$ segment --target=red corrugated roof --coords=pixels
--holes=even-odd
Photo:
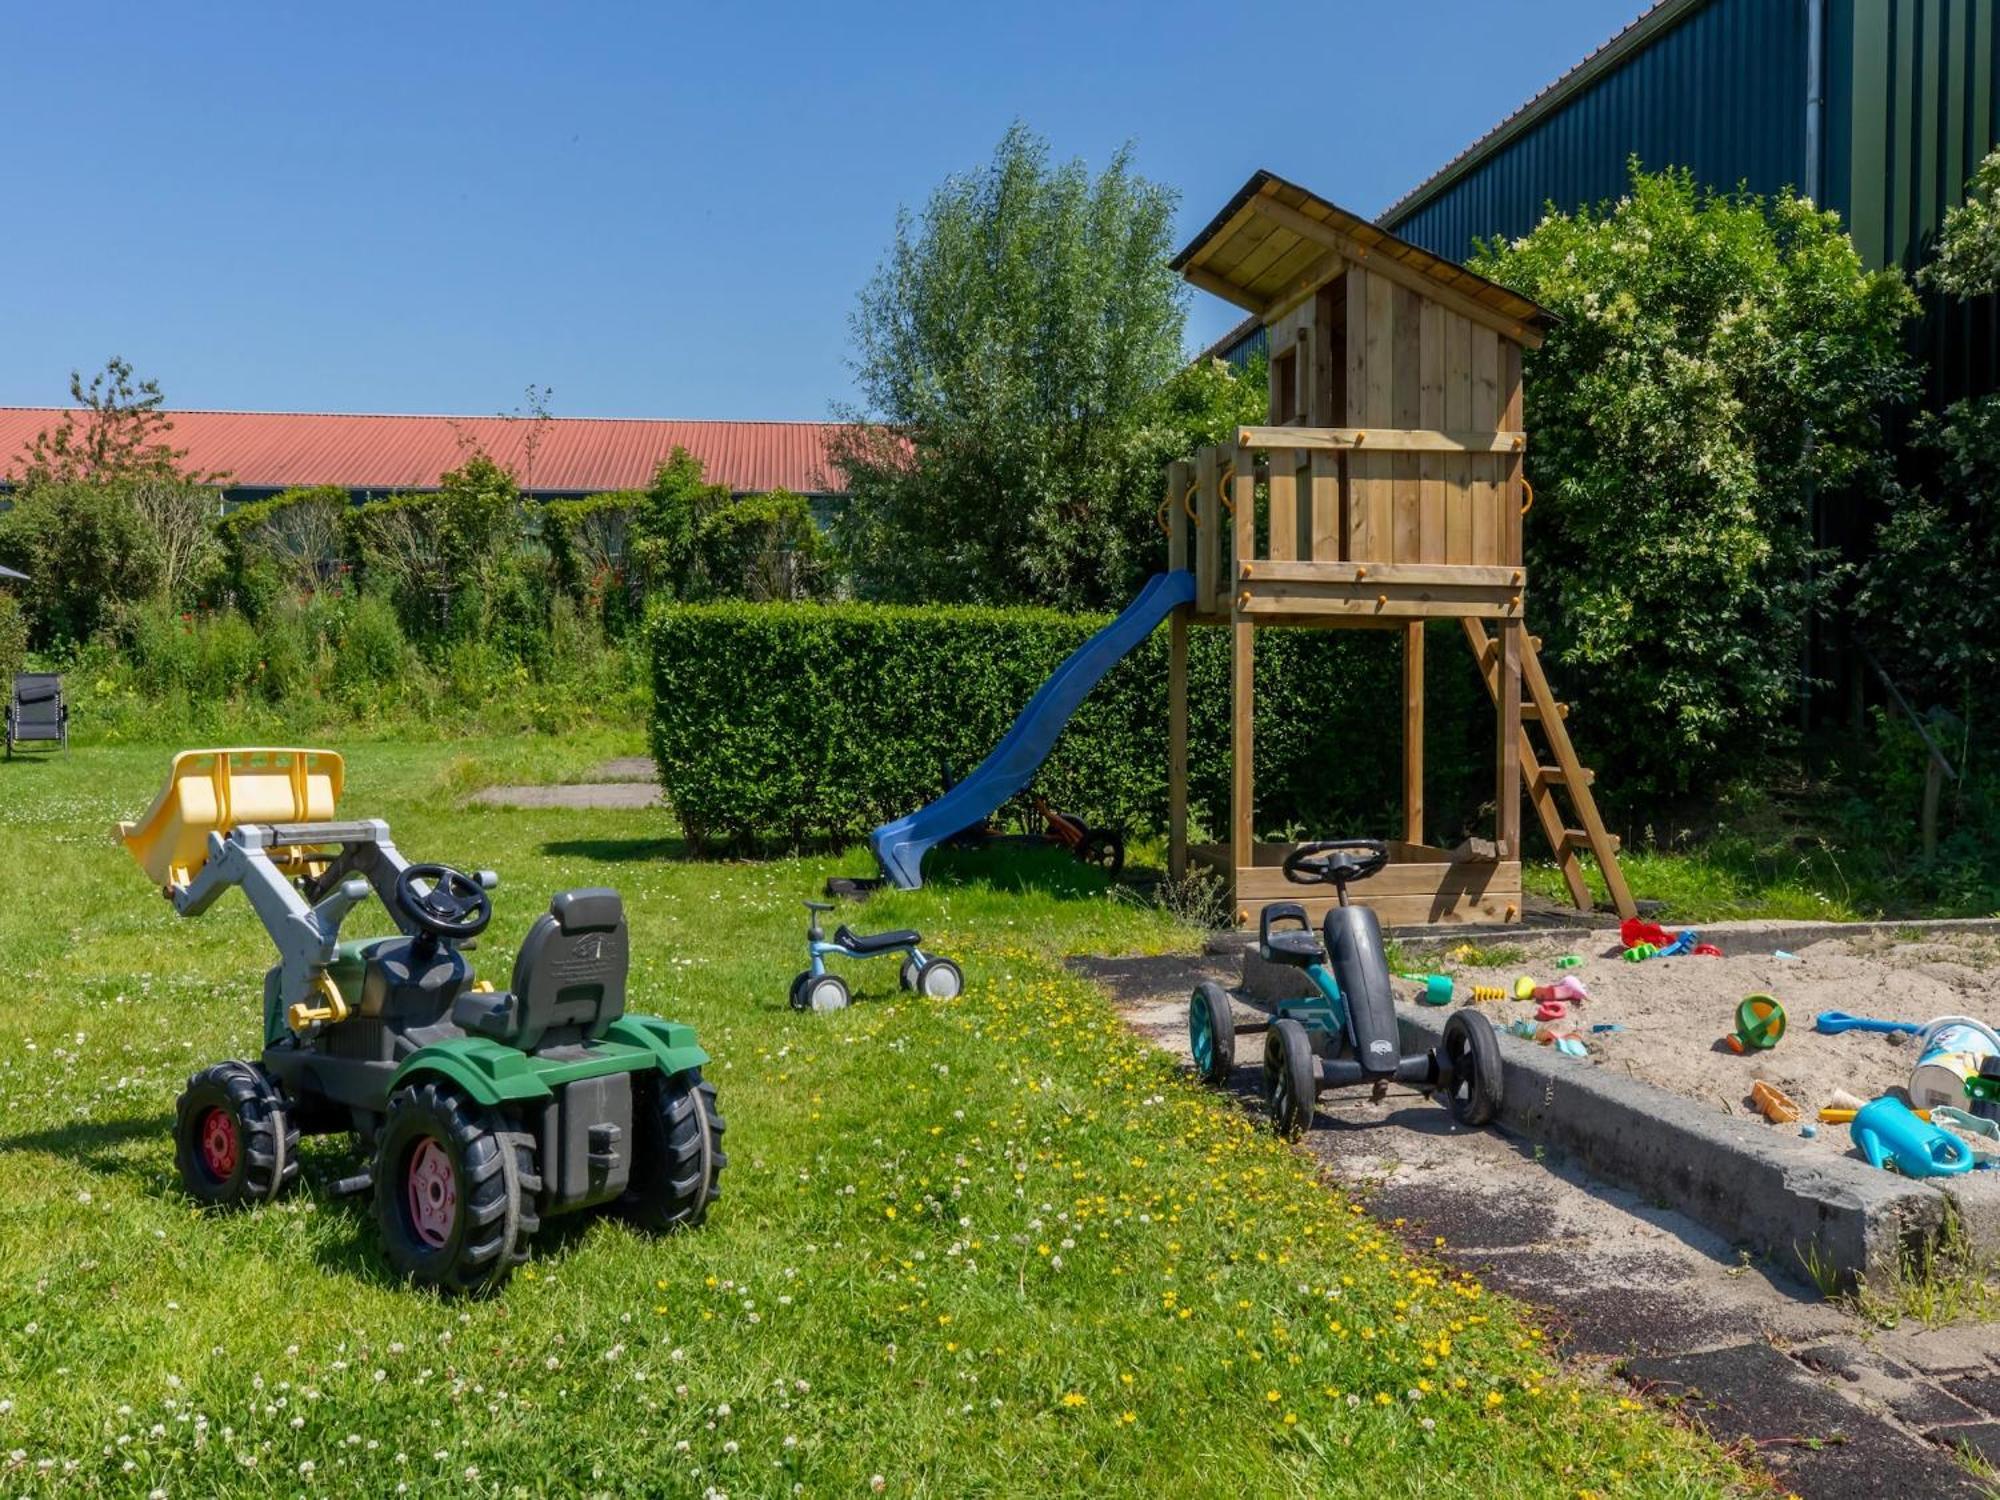
[[[828,457],[833,423],[551,418],[542,423],[526,418],[407,415],[174,411],[169,439],[193,472],[225,474],[233,486],[276,489],[323,484],[375,491],[434,488],[441,474],[464,463],[472,444],[513,469],[531,491],[583,493],[643,487],[677,445],[703,461],[707,479],[743,493],[785,488],[804,493],[840,492],[845,484]],[[61,408],[0,408],[0,476],[19,472],[22,451],[38,433],[61,422]],[[531,468],[526,450],[539,425]]]

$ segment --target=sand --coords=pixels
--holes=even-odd
[[[1866,1099],[1904,1091],[1919,1054],[1916,1037],[1857,1032],[1827,1035],[1812,1030],[1813,1017],[1822,1010],[1921,1023],[1946,1014],[1970,1015],[2000,1029],[2000,940],[1982,933],[1898,944],[1837,939],[1815,943],[1788,961],[1765,955],[1672,958],[1627,964],[1614,949],[1579,951],[1585,963],[1565,972],[1552,964],[1559,949],[1537,951],[1507,969],[1441,965],[1457,979],[1460,1004],[1473,982],[1507,987],[1522,972],[1550,984],[1567,972],[1580,977],[1592,995],[1570,1013],[1592,1056],[1574,1065],[1612,1067],[1732,1115],[1761,1119],[1748,1098],[1753,1081],[1766,1079],[1799,1103],[1810,1122],[1837,1088]],[[1759,992],[1775,996],[1784,1005],[1788,1024],[1783,1038],[1769,1051],[1738,1056],[1724,1045],[1741,998]],[[1535,1005],[1508,1000],[1480,1006],[1498,1025],[1534,1014]],[[1831,1152],[1853,1151],[1845,1125],[1820,1124],[1814,1144]],[[1592,1033],[1593,1024],[1617,1023],[1618,1032]],[[1797,1124],[1768,1127],[1797,1135]]]

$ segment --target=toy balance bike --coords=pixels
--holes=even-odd
[[[843,923],[828,941],[819,922],[820,914],[836,909],[832,904],[805,900],[810,915],[807,933],[810,967],[796,976],[790,986],[790,1003],[795,1010],[830,1011],[847,1007],[851,999],[847,982],[827,969],[824,961],[828,956],[862,959],[897,953],[905,955],[898,971],[901,988],[937,999],[953,999],[962,992],[964,980],[960,967],[951,959],[923,952],[921,935],[910,929],[893,930],[869,935],[855,933]]]
[[[332,820],[344,773],[339,755],[313,750],[214,750],[177,755],[167,788],[140,822],[120,824],[119,837],[182,916],[194,917],[240,885],[280,954],[263,983],[263,1046],[258,1061],[222,1061],[192,1076],[176,1107],[176,1160],[185,1189],[200,1202],[231,1208],[273,1199],[297,1182],[301,1135],[353,1131],[370,1164],[333,1190],[371,1195],[386,1257],[408,1279],[459,1294],[493,1290],[519,1265],[544,1218],[610,1204],[653,1231],[699,1225],[719,1193],[724,1123],[700,1067],[709,1059],[690,1027],[625,1010],[629,938],[618,892],[594,887],[560,892],[527,931],[505,992],[477,980],[465,953],[490,922],[497,875],[405,861],[382,820]],[[398,932],[371,940],[341,940],[341,922],[374,893]]]
[[[1465,1008],[1450,1015],[1440,1047],[1411,1055],[1402,1054],[1389,972],[1375,911],[1348,903],[1347,885],[1374,875],[1388,863],[1388,848],[1379,840],[1337,840],[1304,844],[1287,855],[1282,871],[1293,884],[1335,886],[1339,902],[1327,910],[1320,935],[1313,932],[1304,907],[1294,902],[1267,905],[1260,915],[1259,952],[1267,961],[1303,969],[1317,992],[1310,998],[1282,1001],[1269,1023],[1237,1028],[1226,991],[1210,980],[1197,987],[1190,1002],[1190,1040],[1197,1071],[1206,1082],[1219,1083],[1234,1069],[1236,1034],[1264,1031],[1263,1090],[1279,1133],[1295,1136],[1311,1122],[1319,1095],[1325,1089],[1369,1084],[1379,1099],[1394,1082],[1441,1097],[1459,1123],[1475,1127],[1492,1121],[1501,1101],[1502,1071],[1497,1039],[1485,1015]]]

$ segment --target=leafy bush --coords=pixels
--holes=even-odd
[[[298,599],[321,591],[338,577],[343,567],[342,536],[350,505],[348,493],[337,485],[294,489],[237,508],[217,522],[216,533],[223,550],[223,577],[232,601],[259,619],[277,598],[287,595]]]
[[[701,462],[679,447],[658,468],[651,486],[641,494],[627,521],[631,564],[648,598],[696,601],[736,598],[791,600],[807,597],[819,584],[826,544],[803,496],[783,490],[737,497],[726,486],[706,482]]]
[[[541,538],[549,556],[551,579],[557,595],[583,605],[600,618],[605,628],[620,638],[637,617],[643,597],[629,557],[632,519],[645,501],[645,491],[606,492],[580,499],[549,502],[540,510]]]
[[[0,520],[0,560],[30,576],[22,588],[32,642],[40,648],[86,641],[122,607],[151,597],[160,589],[166,564],[162,545],[135,505],[128,485],[49,482],[25,488]]]
[[[1262,389],[1206,371],[1182,375],[1186,287],[1168,268],[1176,194],[1135,174],[1123,150],[1094,179],[1080,161],[1054,163],[1047,143],[1017,124],[979,170],[946,179],[917,216],[899,215],[892,244],[852,317],[857,383],[864,399],[835,443],[852,498],[840,517],[841,543],[860,590],[871,598],[1099,608],[1121,602],[1157,563],[1158,534],[1148,530],[1166,460],[1183,456],[1206,412],[1239,395],[1262,406]]]
[[[654,696],[652,740],[664,787],[692,841],[748,846],[849,839],[938,795],[947,773],[963,775],[984,757],[1049,673],[1104,620],[1035,609],[733,604],[665,607],[648,621]],[[1359,632],[1262,632],[1257,647],[1257,758],[1260,828],[1360,834],[1390,832],[1397,819],[1399,747],[1395,730],[1401,699],[1395,636]],[[1058,805],[1105,824],[1163,827],[1166,812],[1166,632],[1162,629],[1106,676],[1074,717],[1037,779],[1037,788]],[[1474,816],[1490,793],[1492,719],[1467,655],[1449,653],[1442,636],[1433,652],[1429,792],[1435,834]],[[1190,636],[1191,810],[1195,824],[1215,828],[1226,822],[1229,641],[1224,631],[1199,629]]]
[[[405,631],[415,640],[434,641],[460,640],[484,623],[484,591],[516,548],[524,529],[520,488],[511,474],[486,455],[475,455],[459,468],[443,475],[437,493],[401,495],[370,503],[348,513],[347,545],[369,590],[386,593],[396,607]]]
[[[0,691],[4,691],[13,673],[22,670],[25,663],[28,645],[27,619],[19,601],[8,585],[0,585]]]
[[[1896,270],[1867,271],[1835,216],[1794,195],[1772,199],[1700,190],[1686,171],[1649,175],[1634,169],[1630,194],[1611,205],[1548,217],[1526,239],[1483,247],[1474,267],[1546,305],[1562,317],[1526,365],[1528,468],[1540,499],[1527,531],[1534,610],[1557,658],[1579,670],[1611,743],[1603,785],[1632,800],[1717,783],[1758,763],[1784,737],[1783,716],[1796,686],[1806,623],[1834,572],[1811,542],[1810,499],[1886,487],[1880,413],[1914,389],[1900,334],[1915,302]]]

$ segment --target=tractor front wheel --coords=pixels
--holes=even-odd
[[[527,1244],[538,1227],[536,1195],[539,1191],[530,1136],[507,1129],[505,1121],[442,1083],[419,1083],[394,1094],[378,1138],[374,1180],[376,1215],[386,1255],[399,1274],[450,1293],[482,1293],[498,1287],[525,1256]]]
[[[719,1176],[727,1161],[720,1145],[726,1124],[717,1109],[715,1086],[703,1080],[698,1067],[671,1075],[658,1074],[636,1080],[635,1121],[638,1148],[628,1189],[619,1204],[639,1226],[659,1233],[699,1225],[720,1193]]]
[[[299,1128],[284,1106],[282,1094],[263,1068],[239,1060],[215,1064],[190,1078],[176,1105],[176,1159],[182,1182],[190,1195],[205,1203],[232,1207],[274,1199],[297,1179],[299,1168]]]
[[[1298,1021],[1286,1018],[1275,1021],[1267,1032],[1263,1070],[1265,1096],[1278,1135],[1296,1137],[1310,1125],[1315,1113],[1318,1088],[1317,1060],[1308,1033]]]

